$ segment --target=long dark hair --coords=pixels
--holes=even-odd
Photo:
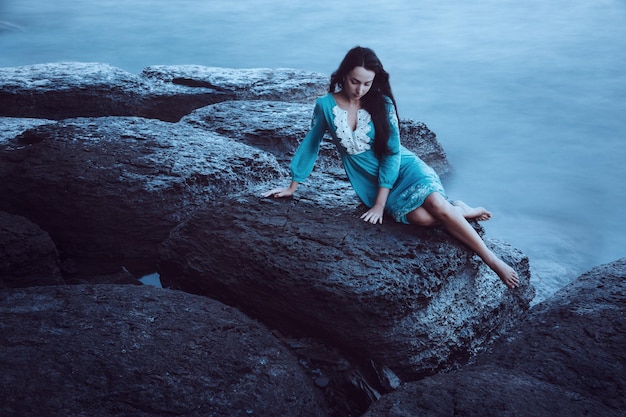
[[[385,154],[389,153],[388,142],[391,130],[388,117],[386,105],[386,96],[390,99],[397,111],[395,99],[392,93],[389,81],[389,74],[385,71],[381,62],[372,49],[358,46],[356,46],[348,52],[342,61],[338,69],[332,74],[329,89],[330,94],[336,92],[337,87],[343,90],[343,83],[346,76],[355,67],[363,67],[375,73],[375,77],[372,84],[371,88],[366,95],[361,98],[361,103],[364,109],[370,113],[375,129],[374,153],[380,158]]]

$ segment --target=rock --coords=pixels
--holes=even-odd
[[[0,107],[2,116],[59,119],[82,116],[86,117],[98,116],[133,115],[141,105],[142,97],[149,93],[149,86],[139,77],[106,64],[96,63],[63,62],[16,67],[0,68]]]
[[[430,130],[423,122],[418,122],[408,119],[400,121],[400,133],[403,145],[415,153],[436,171],[441,178],[444,178],[452,172],[452,168],[449,163],[445,151],[437,139],[435,133]]]
[[[64,63],[0,69],[0,110],[11,117],[1,119],[5,133],[0,134],[0,210],[23,215],[49,233],[58,249],[67,283],[102,282],[127,278],[126,269],[136,276],[155,271],[158,262],[164,284],[220,299],[289,334],[320,340],[348,357],[370,365],[380,382],[376,387],[358,372],[348,377],[371,401],[399,384],[399,376],[409,381],[463,364],[499,333],[513,324],[528,307],[532,294],[527,257],[502,242],[490,241],[498,253],[517,268],[524,285],[512,293],[478,259],[440,229],[425,230],[389,222],[380,227],[366,225],[357,218],[362,210],[330,145],[324,148],[319,166],[295,199],[280,201],[258,198],[262,191],[287,181],[287,162],[310,123],[313,99],[324,93],[327,77],[314,73],[284,69],[229,70],[194,66],[147,67],[139,77],[103,64]],[[450,169],[443,150],[425,124],[403,120],[404,143],[433,166],[443,177]]]
[[[515,323],[524,314],[535,291],[529,285],[528,259],[515,249],[500,242],[494,250],[515,267],[521,276],[522,286],[514,291],[507,290],[497,277],[463,246],[440,229],[423,229],[391,222],[378,226],[366,225],[360,220],[356,196],[348,194],[347,186],[335,194],[304,189],[292,200],[261,199],[259,189],[208,203],[172,232],[161,248],[159,268],[164,285],[217,299],[234,306],[286,333],[314,335],[353,354],[388,365],[390,369],[404,379],[413,379],[445,369],[455,363],[463,363],[499,332]]]
[[[3,126],[0,130],[0,146],[6,146],[8,142],[12,140],[19,135],[30,129],[45,125],[55,124],[56,122],[52,120],[40,119],[19,118],[5,117],[0,117],[0,126]]]
[[[63,259],[70,258],[76,263],[78,275],[118,273],[124,266],[136,274],[152,272],[156,269],[157,248],[173,228],[198,207],[219,196],[244,189],[257,182],[279,177],[283,172],[274,157],[251,147],[231,141],[219,135],[194,128],[187,124],[175,124],[141,118],[110,117],[71,119],[41,125],[0,143],[0,210],[20,214],[39,225],[51,235]],[[20,126],[22,119],[9,119]]]
[[[545,415],[554,416],[592,416],[620,417],[626,414],[626,321],[626,258],[597,268],[585,274],[544,302],[533,307],[526,318],[492,345],[489,350],[478,356],[472,365],[455,372],[446,373],[403,385],[399,390],[384,397],[366,413],[365,417],[438,417],[458,415],[487,417],[508,415],[521,417]]]
[[[228,417],[245,416],[326,416],[325,405],[319,398],[311,380],[305,376],[294,357],[262,326],[234,309],[212,300],[176,291],[168,291],[145,286],[77,285],[0,291],[0,361],[2,365],[0,376],[0,414],[4,416],[155,416],[172,415]]]
[[[150,66],[144,69],[141,75],[148,80],[157,82],[157,86],[167,85],[185,87],[195,89],[205,88],[228,93],[229,100],[262,100],[311,102],[317,97],[324,94],[329,83],[329,79],[327,75],[315,72],[286,68],[271,69],[267,68],[234,69],[193,65],[186,65],[182,66]]]
[[[182,118],[181,122],[186,123],[219,133],[230,138],[263,150],[273,154],[282,165],[287,166],[298,145],[310,128],[313,107],[311,103],[302,103],[256,100],[254,101],[228,101],[201,108]],[[409,120],[401,120],[400,127],[404,146],[412,150],[437,171],[440,176],[444,177],[452,171],[445,152],[433,133],[425,124]],[[328,136],[321,146],[320,157],[316,165],[316,169],[337,178],[346,178],[337,150]]]
[[[0,289],[7,288],[63,284],[64,281],[60,271],[60,264],[57,250],[49,235],[27,219],[20,216],[13,215],[0,211]]]
[[[287,167],[291,156],[310,127],[313,105],[293,102],[267,101],[227,101],[198,109],[182,118],[180,122],[207,130],[216,132],[239,142],[245,143],[273,154],[282,166]],[[325,142],[322,146],[319,169],[336,169],[340,163],[334,149],[334,145]]]
[[[283,68],[279,69],[232,69],[209,67],[194,65],[182,66],[151,66],[144,69],[141,75],[151,87],[151,93],[144,97],[144,109],[138,115],[145,117],[152,117],[168,121],[176,121],[194,110],[214,103],[232,100],[273,100],[295,102],[308,102],[324,92],[324,86],[327,82],[327,76],[314,72]]]
[[[146,68],[140,76],[132,74],[106,64],[96,63],[64,62],[17,67],[0,68],[0,116],[60,119],[80,117],[135,116],[160,119],[166,121],[176,121],[193,110],[217,102],[242,98],[250,99],[309,100],[322,93],[328,78],[321,74],[291,69],[230,69],[195,66],[155,66]]]
[[[299,363],[305,372],[324,395],[328,405],[328,417],[361,416],[373,402],[381,397],[381,393],[388,392],[396,388],[399,383],[398,377],[390,370],[371,361],[360,363],[351,362],[336,349],[310,337],[286,337],[274,328],[273,333],[297,358]]]

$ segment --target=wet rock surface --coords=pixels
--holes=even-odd
[[[51,235],[63,259],[71,259],[77,266],[77,272],[86,275],[119,272],[123,266],[133,271],[150,272],[155,270],[157,248],[175,226],[206,201],[257,182],[277,177],[282,171],[273,156],[206,131],[156,120],[128,117],[69,119],[28,129],[0,146],[1,210],[27,217]]]
[[[595,416],[618,417],[626,414],[626,323],[626,258],[597,268],[585,274],[544,302],[533,307],[527,317],[476,358],[472,364],[458,371],[442,374],[416,382],[406,384],[377,403],[366,413],[366,417],[437,417],[462,415],[467,416]]]
[[[145,286],[77,285],[5,290],[0,293],[0,361],[3,367],[0,376],[0,414],[4,416],[153,416],[174,415],[230,417],[235,416],[303,416],[320,417],[328,415],[323,401],[291,353],[278,342],[265,327],[217,301],[180,292],[163,290]]]
[[[301,390],[313,381],[331,403],[327,416],[360,415],[372,401],[400,386],[401,379],[412,380],[463,365],[501,332],[512,326],[528,307],[533,294],[527,257],[508,244],[484,236],[499,255],[511,262],[522,276],[522,288],[511,292],[474,256],[440,229],[420,229],[388,222],[382,226],[368,226],[357,218],[363,210],[346,180],[334,150],[327,145],[310,180],[300,188],[297,198],[281,201],[259,198],[262,191],[288,182],[287,163],[310,124],[313,100],[325,92],[328,76],[290,69],[229,70],[199,66],[148,66],[139,76],[103,64],[64,63],[0,69],[0,211],[8,216],[10,228],[25,219],[41,231],[24,240],[36,240],[47,234],[51,256],[31,260],[45,265],[58,262],[63,281],[72,284],[123,282],[137,284],[136,277],[160,269],[163,284],[219,300],[270,326],[298,358],[293,375],[304,368],[308,377],[303,384],[292,381]],[[33,317],[29,327],[44,340],[32,345],[51,357],[61,357],[64,369],[43,363],[39,369],[32,352],[18,366],[45,375],[43,381],[73,380],[70,356],[55,344],[71,333],[72,342],[97,358],[95,371],[103,369],[107,381],[89,379],[84,375],[82,395],[71,400],[71,405],[90,398],[102,383],[112,392],[108,399],[139,411],[133,413],[185,413],[191,411],[169,396],[182,396],[192,402],[185,387],[170,387],[164,397],[154,398],[144,391],[115,390],[114,375],[121,368],[134,370],[132,377],[146,383],[143,375],[153,375],[148,353],[154,358],[163,352],[146,351],[145,363],[133,368],[125,355],[109,356],[111,368],[105,368],[92,343],[107,343],[119,349],[118,339],[140,337],[127,330],[145,316],[122,317],[124,305],[137,312],[145,300],[147,309],[167,290],[144,297],[139,286],[7,290],[0,295],[17,303],[17,296],[37,316],[38,305],[56,319],[41,328]],[[452,170],[434,133],[424,123],[402,120],[403,142],[445,177]],[[82,299],[98,305],[109,336],[97,341],[80,309],[71,302]],[[25,409],[36,390],[20,392],[17,375],[3,386],[12,400],[7,410]],[[6,347],[28,345],[22,329],[8,328],[5,336]],[[242,386],[244,398],[263,398],[266,391],[252,383]],[[186,326],[207,326],[206,314],[196,314],[193,309]],[[174,359],[179,375],[194,371],[195,362]],[[243,369],[262,385],[264,377],[243,357]],[[30,285],[29,277],[13,281],[2,278],[6,287]],[[198,371],[217,372],[231,364],[217,362]],[[158,378],[155,384],[186,384],[181,379]],[[246,407],[230,396],[227,401],[238,413]],[[117,409],[104,404],[101,415],[115,415]],[[243,325],[240,336],[245,340],[247,329],[256,334],[259,329]],[[247,344],[231,354],[247,356]],[[62,407],[36,398],[39,406]],[[51,270],[50,283],[56,283],[59,275]],[[177,349],[173,344],[165,349],[169,356]],[[50,387],[40,386],[40,393],[50,393]]]
[[[75,117],[136,116],[172,121],[176,121],[195,109],[222,101],[240,99],[284,99],[308,101],[323,92],[328,77],[319,73],[288,69],[224,69],[190,65],[184,66],[149,66],[139,75],[132,74],[107,64],[99,63],[65,62],[6,68],[0,68],[0,116],[54,119],[58,120]]]
[[[8,288],[63,284],[64,280],[61,274],[59,258],[55,245],[47,233],[27,219],[23,217],[0,212],[0,289]]]
[[[358,354],[363,359],[373,359],[388,366],[402,378],[413,379],[439,371],[457,362],[463,363],[483,344],[522,317],[534,292],[529,285],[529,261],[518,251],[504,244],[495,245],[493,249],[518,269],[523,283],[517,290],[508,290],[495,275],[461,245],[440,229],[421,229],[393,223],[378,226],[366,225],[359,217],[359,205],[355,202],[332,207],[328,200],[329,192],[303,191],[300,197],[289,200],[264,199],[248,194],[209,203],[174,230],[161,248],[159,268],[162,282],[166,286],[212,297],[233,305],[285,332],[313,334],[333,345]]]

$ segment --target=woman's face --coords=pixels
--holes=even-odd
[[[375,76],[375,72],[360,66],[353,68],[345,77],[343,85],[343,89],[349,100],[358,100],[367,94],[373,83]]]

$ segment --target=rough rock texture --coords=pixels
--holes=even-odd
[[[315,95],[321,89],[317,74],[278,69],[274,75],[265,70],[231,70],[197,67],[152,67],[144,72],[153,80],[152,94],[178,94],[176,100],[182,100],[199,87],[172,85],[172,80],[197,78],[228,91],[232,97],[282,97],[293,102],[253,101],[229,101],[200,109],[177,124],[136,117],[98,117],[66,119],[59,121],[10,117],[0,118],[3,128],[0,138],[0,194],[6,196],[0,203],[0,210],[22,215],[32,220],[50,233],[60,252],[64,273],[73,277],[116,273],[125,268],[138,275],[156,270],[156,248],[175,226],[206,201],[285,175],[287,161],[310,124],[311,105],[294,102]],[[123,105],[140,93],[137,82],[123,81],[133,77],[111,67],[85,64],[57,64],[12,69],[0,91],[11,91],[25,101],[42,93],[74,107],[63,114],[89,113],[89,100],[81,95],[87,90],[97,95],[101,84],[124,86],[115,98]],[[449,164],[435,136],[425,125],[403,120],[407,145],[425,153],[426,159],[444,175],[449,171]],[[344,178],[338,158],[328,150],[319,165],[338,178]],[[51,119],[61,114],[46,113],[48,106],[34,99],[29,103]],[[28,115],[30,106],[14,108]],[[102,109],[119,115],[127,110]],[[157,118],[168,119],[168,114],[154,114]],[[83,101],[85,110],[75,104]],[[77,93],[70,99],[63,94]],[[191,99],[189,106],[200,105]]]
[[[285,100],[310,103],[316,97],[323,94],[329,82],[328,76],[320,73],[286,68],[271,69],[267,68],[233,69],[192,65],[183,66],[150,66],[144,69],[141,75],[148,80],[153,81],[159,87],[166,85],[194,88],[208,88],[229,93],[228,99],[249,100],[267,100],[280,101]]]
[[[175,124],[142,118],[111,117],[99,118],[69,119],[32,128],[12,139],[0,142],[0,195],[0,210],[22,215],[37,223],[52,236],[63,258],[75,259],[79,270],[98,274],[116,272],[124,266],[146,272],[156,270],[156,248],[177,224],[205,201],[226,193],[246,188],[249,184],[277,177],[282,171],[273,156],[214,134],[182,124]],[[4,125],[20,124],[22,119],[5,119]]]
[[[212,300],[180,292],[155,289],[151,287],[98,285],[94,286],[58,286],[0,291],[0,399],[0,415],[7,417],[48,416],[158,416],[171,415],[228,417],[241,416],[326,416],[325,406],[318,398],[310,380],[304,375],[296,360],[265,328],[234,309]]]
[[[0,68],[0,116],[60,119],[76,117],[125,116],[139,116],[170,121],[175,121],[197,108],[225,100],[275,98],[308,101],[323,92],[327,77],[322,74],[289,69],[244,69],[240,70],[197,66],[159,66],[149,67],[139,76],[124,71],[106,64],[93,63],[68,62],[8,68]]]
[[[582,416],[623,417],[626,413],[626,274],[626,258],[613,263],[595,268],[555,294],[552,298],[532,308],[528,317],[500,339],[486,352],[478,356],[474,364],[456,372],[442,374],[403,386],[397,391],[384,397],[371,408],[366,417],[385,417],[512,416],[522,417],[549,416]]]
[[[528,258],[505,244],[496,244],[495,251],[516,267],[523,283],[514,291],[508,290],[495,275],[464,247],[440,229],[423,229],[389,222],[380,226],[367,225],[358,218],[356,199],[333,206],[329,200],[347,198],[325,190],[323,196],[309,189],[300,193],[301,197],[290,200],[263,199],[253,193],[211,202],[176,229],[162,247],[160,264],[161,280],[165,285],[212,297],[234,305],[284,331],[314,334],[357,355],[384,363],[402,377],[412,379],[441,370],[454,362],[464,362],[488,340],[517,321],[524,313],[534,293],[529,284]]]
[[[60,271],[60,263],[56,248],[49,235],[27,219],[23,217],[0,212],[0,289],[8,288],[47,285],[56,285],[65,283]]]
[[[6,146],[7,143],[26,131],[43,125],[52,124],[56,122],[52,120],[40,119],[20,118],[0,117],[0,125],[3,129],[0,129],[0,146]]]
[[[280,201],[259,198],[262,191],[288,181],[286,164],[310,123],[313,99],[324,93],[328,79],[321,74],[285,69],[231,70],[193,66],[148,68],[137,76],[103,64],[63,63],[0,69],[0,115],[11,116],[0,118],[0,211],[26,217],[50,235],[61,257],[61,270],[67,282],[107,282],[128,276],[127,269],[136,275],[155,271],[160,261],[164,283],[222,300],[290,334],[313,338],[318,337],[347,356],[371,363],[375,373],[383,370],[388,381],[397,379],[392,370],[407,378],[416,378],[463,363],[527,310],[532,295],[527,257],[504,243],[492,241],[497,252],[520,271],[523,285],[519,290],[509,292],[479,260],[439,229],[425,230],[387,222],[383,227],[367,225],[357,219],[361,209],[332,148],[326,146],[317,169],[295,199]],[[451,170],[443,150],[425,124],[402,120],[403,142],[444,176]],[[362,391],[369,391],[368,383],[355,378]]]

